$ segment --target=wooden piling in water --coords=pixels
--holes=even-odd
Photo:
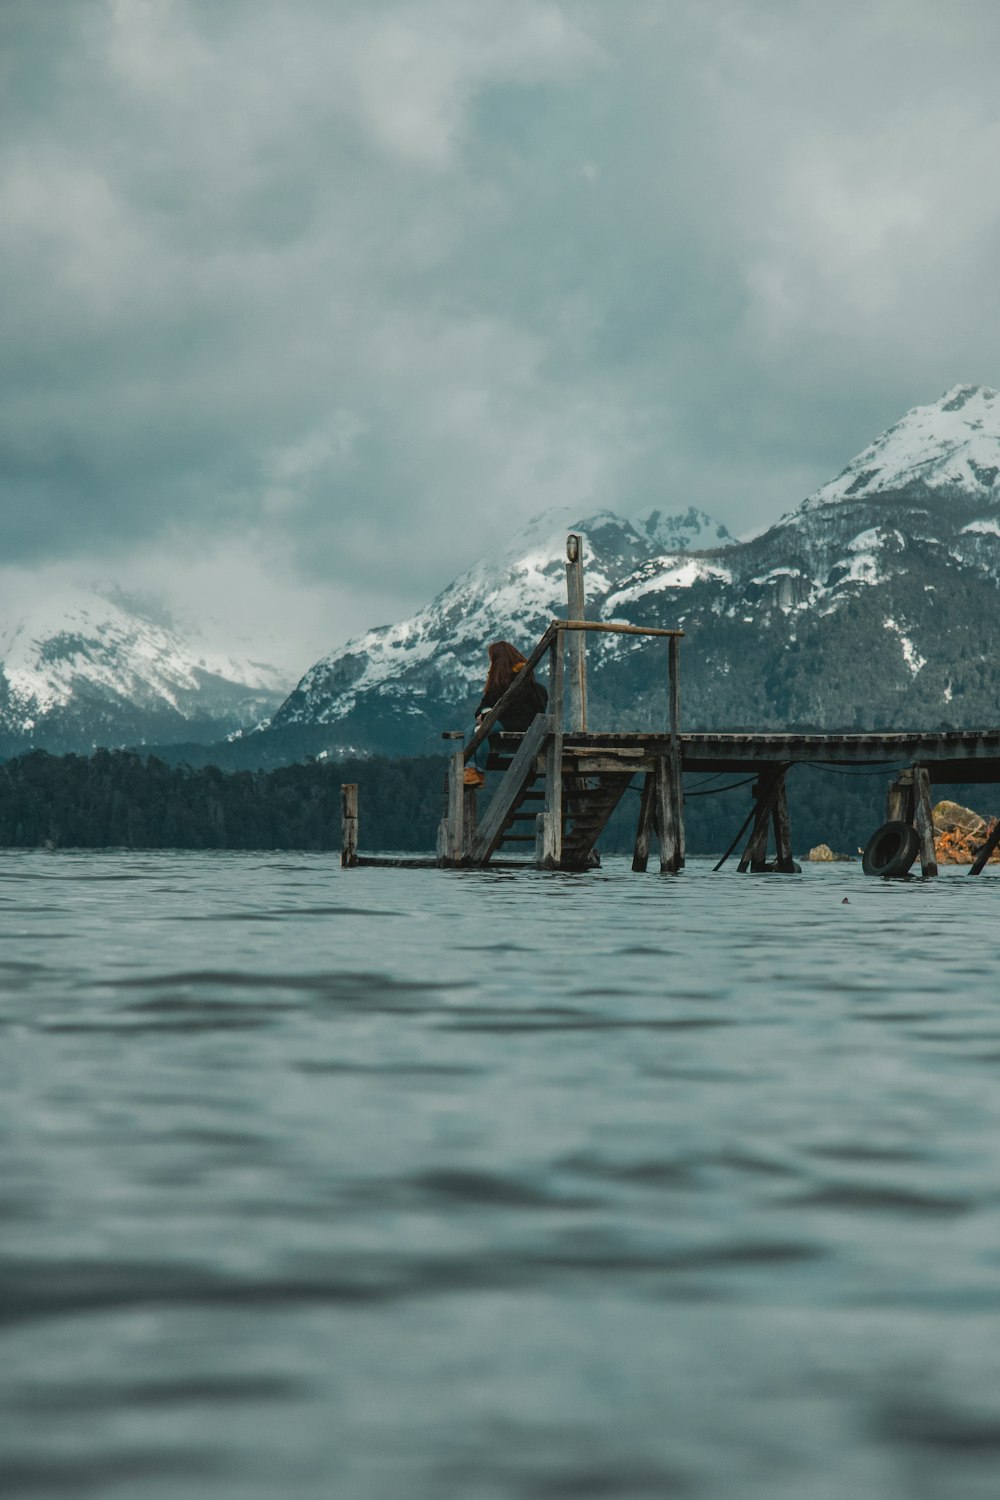
[[[769,827],[774,817],[780,792],[783,788],[786,767],[781,767],[760,772],[752,788],[754,803],[754,821],[752,830],[738,867],[739,873],[744,873],[749,869],[751,873],[760,873],[766,869]]]
[[[885,809],[885,821],[901,821],[913,824],[914,820],[914,792],[912,771],[904,771],[888,784]]]
[[[341,866],[345,868],[354,867],[358,864],[358,784],[341,784],[342,834]]]
[[[655,825],[655,799],[656,789],[654,772],[647,772],[643,780],[638,821],[633,853],[632,870],[638,873],[647,871],[651,838]]]
[[[673,754],[658,756],[654,772],[655,788],[655,818],[660,850],[660,873],[677,874],[681,866],[680,837],[678,810],[677,779]]]
[[[935,848],[929,772],[924,765],[913,765],[913,784],[915,803],[915,815],[914,820],[920,843],[920,855],[922,875],[926,878],[937,877],[938,871]]]
[[[785,776],[782,775],[776,788],[772,814],[773,829],[775,842],[776,868],[779,873],[797,873],[792,848]]]

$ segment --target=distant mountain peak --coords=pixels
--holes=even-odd
[[[0,754],[36,745],[60,748],[205,734],[217,737],[238,725],[256,721],[284,696],[285,677],[269,666],[226,658],[210,651],[206,643],[129,606],[127,594],[66,585],[56,594],[5,598],[0,609]]]
[[[914,407],[853,459],[842,472],[805,501],[805,509],[920,485],[943,489],[952,488],[1000,501],[1000,394],[990,387],[960,383],[944,393],[935,403]]]

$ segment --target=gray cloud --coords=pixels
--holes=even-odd
[[[761,524],[826,479],[891,419],[961,379],[997,382],[1000,118],[994,81],[1000,14],[990,0],[946,10],[933,0],[872,0],[833,7],[796,0],[629,1],[419,0],[329,4],[271,0],[7,4],[0,15],[0,514],[6,563],[37,567],[96,562],[188,591],[218,557],[217,607],[232,613],[251,589],[288,613],[309,596],[303,650],[420,602],[512,527],[549,503],[704,505],[737,531]]]

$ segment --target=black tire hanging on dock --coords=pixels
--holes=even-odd
[[[891,821],[882,825],[870,839],[864,851],[862,861],[863,872],[867,875],[888,878],[901,877],[908,873],[919,851],[919,838],[914,826],[902,821]]]

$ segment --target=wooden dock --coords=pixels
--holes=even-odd
[[[343,864],[399,864],[477,867],[499,864],[499,854],[521,853],[520,866],[579,871],[594,867],[598,840],[626,790],[640,778],[641,792],[633,852],[633,871],[646,871],[653,841],[658,847],[660,872],[677,874],[685,863],[683,775],[687,773],[741,773],[752,776],[751,806],[743,825],[715,869],[721,869],[745,836],[739,871],[795,873],[785,780],[795,766],[887,768],[886,822],[915,828],[923,876],[937,875],[930,787],[940,783],[1000,782],[1000,728],[975,731],[834,733],[680,731],[680,631],[583,620],[582,539],[571,535],[566,546],[570,619],[552,621],[508,690],[468,740],[459,730],[442,735],[453,744],[445,784],[445,804],[435,860],[405,860],[358,855],[357,786],[344,787]],[[588,632],[645,637],[666,643],[667,720],[662,732],[588,730],[585,637]],[[549,659],[549,702],[523,735],[504,733],[500,721],[546,654]],[[467,782],[466,769],[482,745],[487,745],[486,771],[497,773],[490,797],[479,808],[480,788]],[[970,873],[978,875],[1000,840],[1000,824],[979,853]],[[563,665],[569,647],[569,693]]]

